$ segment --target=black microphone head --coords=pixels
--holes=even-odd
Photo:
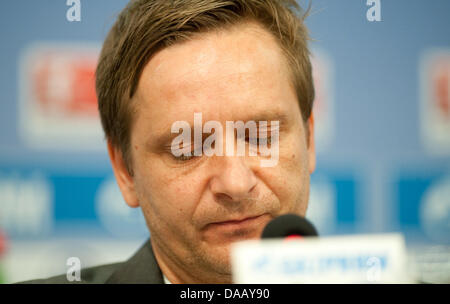
[[[307,236],[319,236],[315,228],[312,223],[305,218],[299,216],[294,214],[285,214],[274,219],[267,224],[262,233],[262,238],[282,238],[287,237],[292,235]]]

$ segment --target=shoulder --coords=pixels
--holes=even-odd
[[[132,283],[145,284],[164,284],[163,276],[160,268],[156,260],[150,240],[147,240],[135,254],[128,260],[124,262],[117,263],[98,266],[82,269],[80,275],[80,281],[69,281],[65,274],[44,279],[33,280],[21,282],[19,284],[107,284],[128,284]]]
[[[117,263],[97,266],[84,269],[81,270],[80,281],[68,281],[66,274],[47,278],[27,281],[19,282],[19,284],[102,284],[106,282],[112,274],[124,264],[124,262]]]

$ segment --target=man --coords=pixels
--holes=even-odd
[[[122,11],[105,41],[97,68],[96,84],[101,120],[106,136],[109,154],[116,179],[126,203],[132,208],[141,207],[151,235],[150,240],[127,262],[88,269],[81,274],[83,282],[110,283],[231,283],[230,246],[235,241],[259,238],[264,226],[272,219],[287,212],[305,216],[308,203],[310,176],[315,167],[313,104],[314,94],[307,42],[308,35],[301,16],[296,13],[299,8],[294,1],[270,0],[135,0]],[[253,146],[251,140],[245,136],[247,153],[254,148],[254,156],[230,154],[223,155],[202,153],[174,156],[174,123],[183,120],[194,130],[195,116],[200,113],[203,121],[215,121],[225,126],[229,121],[268,121],[270,131],[266,138],[257,138],[255,142],[269,140],[276,131],[278,152],[276,166],[261,166],[260,160],[269,157]],[[190,140],[175,147],[193,152],[195,144]],[[228,146],[241,138],[227,136],[222,142]],[[37,282],[65,282],[65,276]]]

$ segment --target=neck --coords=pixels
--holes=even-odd
[[[209,272],[202,269],[197,265],[193,265],[191,268],[191,263],[187,263],[182,261],[178,261],[170,255],[165,253],[165,251],[160,247],[156,243],[152,237],[151,241],[155,257],[160,268],[165,277],[173,284],[232,284],[231,274],[222,274]]]

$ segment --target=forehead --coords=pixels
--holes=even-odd
[[[169,129],[173,122],[178,120],[193,121],[193,112],[202,112],[205,120],[251,120],[253,116],[266,116],[267,112],[279,113],[292,111],[292,101],[296,102],[295,93],[290,80],[289,72],[284,55],[274,37],[258,24],[246,23],[224,30],[196,35],[193,39],[171,46],[157,53],[144,68],[138,86],[137,95],[137,120],[151,121],[152,125],[145,128],[162,129]]]

